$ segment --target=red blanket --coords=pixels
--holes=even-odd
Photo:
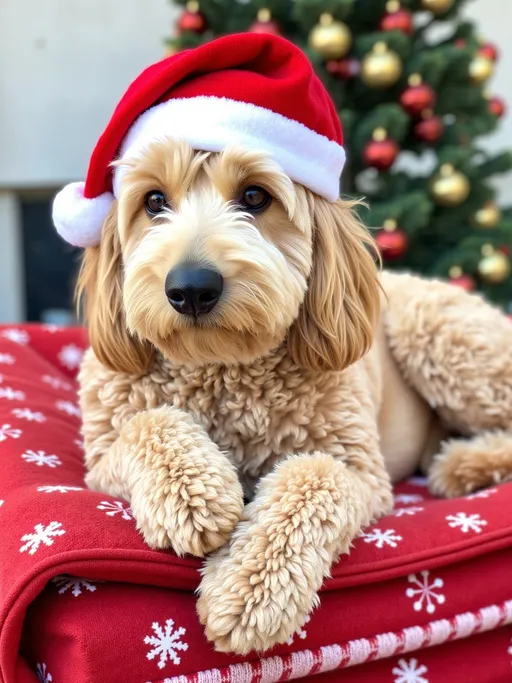
[[[82,455],[74,377],[85,341],[82,331],[28,327],[0,330],[0,670],[4,683],[121,683],[208,681],[225,683],[287,680],[327,672],[319,680],[339,681],[339,668],[354,667],[343,673],[343,681],[388,681],[392,683],[443,683],[447,681],[512,681],[512,614],[512,483],[452,501],[432,500],[420,478],[399,486],[394,513],[370,528],[356,542],[351,556],[341,560],[322,591],[322,604],[292,641],[259,658],[255,653],[246,659],[216,653],[205,639],[193,607],[199,562],[147,549],[136,530],[128,504],[84,489]]]

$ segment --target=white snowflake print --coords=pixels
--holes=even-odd
[[[58,456],[53,454],[48,454],[42,450],[37,451],[29,450],[22,455],[22,458],[27,462],[36,464],[38,466],[47,466],[51,468],[54,468],[62,464],[62,462]]]
[[[10,329],[3,330],[0,334],[3,337],[11,341],[19,344],[24,345],[28,344],[30,340],[28,333],[24,330],[13,328],[8,328]]]
[[[32,410],[28,408],[24,408],[20,409],[14,409],[10,412],[18,418],[26,420],[30,422],[44,423],[46,421],[46,417],[43,413]]]
[[[481,533],[483,527],[487,525],[487,521],[481,518],[480,514],[471,514],[469,515],[463,512],[452,515],[445,516],[448,524],[451,528],[459,528],[463,533],[467,533],[472,530],[476,533]]]
[[[84,450],[85,446],[84,445],[84,441],[81,439],[75,439],[74,442],[75,445],[82,450]]]
[[[62,365],[69,370],[76,370],[79,366],[81,362],[84,352],[84,350],[74,344],[70,344],[63,347],[59,353],[58,357]]]
[[[78,487],[59,485],[52,486],[48,485],[49,486],[39,486],[37,490],[38,492],[51,493],[57,492],[58,493],[66,493],[72,491],[80,491],[84,489],[82,487]]]
[[[42,375],[42,381],[47,384],[53,388],[59,390],[63,390],[70,391],[74,388],[70,383],[63,380],[57,377],[49,375]]]
[[[44,324],[46,325],[42,326],[45,331],[49,333],[54,333],[58,331],[60,329],[58,325],[52,324]]]
[[[14,428],[9,424],[5,424],[0,427],[0,442],[5,441],[10,438],[17,439],[22,435],[22,430]]]
[[[5,501],[4,500],[0,500],[0,507],[2,507]]]
[[[507,651],[509,655],[510,654],[512,657],[512,641],[511,639],[511,644]],[[512,662],[511,663],[512,665]]]
[[[417,587],[408,587],[406,590],[406,596],[409,598],[417,598],[413,604],[414,611],[422,611],[425,606],[427,614],[433,614],[436,609],[436,605],[443,605],[446,600],[445,595],[434,591],[443,587],[444,583],[441,578],[429,579],[430,573],[428,570],[422,570],[419,577],[413,574],[409,575],[408,582]]]
[[[35,554],[41,545],[51,546],[54,542],[54,537],[65,535],[65,530],[61,528],[63,523],[52,521],[46,527],[42,523],[34,525],[34,532],[26,534],[21,537],[21,541],[26,541],[26,543],[20,547],[20,554],[27,551],[31,555]]]
[[[385,545],[396,548],[398,543],[404,539],[396,533],[394,529],[382,530],[378,528],[373,528],[369,533],[361,533],[360,536],[364,541],[366,543],[374,543],[377,548],[382,549]]]
[[[46,663],[38,663],[36,669],[38,681],[40,683],[52,683],[53,679],[52,675],[48,672]]]
[[[100,510],[105,510],[107,516],[114,516],[121,513],[121,518],[127,520],[134,520],[133,516],[132,509],[124,504],[122,501],[115,501],[111,502],[107,501],[101,501],[101,504],[96,507]]]
[[[0,353],[0,364],[2,364],[13,365],[16,361],[15,357],[10,354],[6,353]]]
[[[392,669],[392,674],[395,676],[394,683],[429,683],[428,679],[423,676],[429,671],[425,665],[419,665],[418,660],[412,657],[410,660],[400,659],[397,666]]]
[[[180,641],[180,637],[186,633],[186,629],[182,627],[174,630],[174,619],[168,619],[163,627],[157,622],[153,622],[152,629],[155,635],[147,636],[144,639],[144,643],[153,647],[146,655],[148,660],[152,660],[156,657],[159,656],[158,668],[163,669],[167,663],[168,659],[176,665],[180,664],[181,659],[176,652],[188,650],[188,643]]]
[[[490,489],[485,489],[466,496],[465,495],[466,500],[482,499],[486,499],[499,492],[497,488],[488,488]]]
[[[424,498],[422,495],[416,494],[397,494],[394,498],[396,504],[405,505],[414,505],[412,504],[423,502]]]
[[[399,508],[392,512],[392,514],[397,517],[409,516],[413,516],[420,512],[424,510],[424,508],[420,506],[413,506],[409,507]]]
[[[302,640],[304,640],[307,636],[307,632],[305,628],[306,624],[310,623],[311,618],[309,614],[305,619],[304,626],[301,628],[286,641],[289,646],[293,644],[295,636],[297,636]]]
[[[58,594],[62,595],[68,591],[75,597],[80,596],[84,591],[93,592],[97,590],[96,584],[82,578],[77,578],[70,576],[62,575],[64,576],[59,576],[52,579],[52,583],[54,583],[58,589]]]
[[[411,476],[407,481],[407,483],[414,486],[423,487],[428,487],[428,481],[427,477],[419,476]]]
[[[4,398],[8,400],[25,400],[26,397],[24,392],[15,390],[11,387],[0,387],[0,399]]]
[[[56,407],[60,410],[68,415],[73,416],[79,418],[81,417],[81,412],[79,407],[73,403],[69,401],[56,401]]]

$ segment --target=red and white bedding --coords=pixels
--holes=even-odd
[[[298,679],[328,682],[445,683],[449,681],[503,683],[512,681],[512,483],[448,502],[431,498],[422,479],[413,479],[396,487],[396,510],[357,538],[351,555],[342,559],[323,588],[321,605],[289,643],[262,655],[252,654],[245,658],[216,653],[206,640],[195,613],[194,589],[198,586],[198,561],[148,549],[138,534],[128,504],[85,489],[74,376],[86,341],[82,330],[61,330],[40,325],[0,329],[0,680],[5,683],[263,683]]]

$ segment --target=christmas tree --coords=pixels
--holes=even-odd
[[[360,208],[364,222],[372,228],[386,267],[443,277],[468,290],[479,290],[492,300],[508,308],[512,299],[512,283],[510,253],[512,242],[512,208],[502,209],[496,204],[492,177],[512,169],[512,154],[489,155],[480,140],[495,129],[506,108],[501,98],[488,95],[488,84],[498,58],[496,47],[481,40],[475,26],[459,17],[465,0],[204,0],[186,3],[168,44],[169,54],[228,33],[254,31],[281,34],[305,50],[331,94],[343,124],[349,166],[343,171],[342,195],[365,198],[369,208]]]

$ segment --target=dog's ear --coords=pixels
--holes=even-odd
[[[353,208],[354,203],[339,201],[333,204],[315,196],[310,202],[310,208],[313,227],[313,263],[306,295],[298,318],[290,330],[288,341],[290,353],[298,365],[315,370],[341,370],[358,360],[367,352],[372,343],[374,326],[379,312],[380,294],[377,265],[378,253],[371,237],[355,215]]]
[[[76,290],[77,304],[83,304],[90,342],[94,352],[99,361],[112,370],[132,374],[141,374],[146,370],[153,356],[153,349],[151,345],[133,337],[127,329],[122,299],[123,274],[122,253],[117,228],[117,202],[115,202],[103,226],[100,246],[86,249],[84,253]]]

